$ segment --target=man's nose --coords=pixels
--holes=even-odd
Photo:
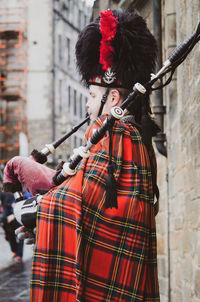
[[[88,98],[88,100],[86,104],[86,107],[88,110],[90,102],[90,98]]]

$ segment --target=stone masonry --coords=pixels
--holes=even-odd
[[[167,139],[167,159],[157,152],[158,172],[158,183],[160,191],[160,210],[156,219],[157,223],[157,235],[159,279],[161,299],[162,302],[195,302],[200,301],[200,204],[200,125],[200,63],[200,44],[197,44],[184,62],[178,68],[171,83],[167,87],[163,89],[163,101],[166,108],[166,113],[164,121],[164,129]],[[200,0],[194,0],[190,1],[182,0],[162,0],[162,13],[161,17],[162,21],[162,46],[163,62],[176,46],[190,36],[196,28],[200,19]],[[150,29],[153,29],[152,23],[153,5],[155,0],[121,0],[118,5],[118,8],[127,9],[136,9],[146,20]],[[105,3],[104,1],[95,1],[95,8],[101,7],[100,2]],[[109,2],[115,5],[114,1]]]

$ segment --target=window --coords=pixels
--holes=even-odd
[[[66,0],[65,6],[66,10],[66,14],[68,18],[68,16],[70,11],[70,5],[69,0]]]
[[[79,8],[78,15],[78,28],[81,29],[81,24],[82,26],[81,22],[82,23],[81,21],[82,17],[82,13],[80,9]]]
[[[85,97],[85,104],[83,105],[85,105],[83,109],[84,115],[86,114],[86,105],[88,101],[88,97]]]
[[[85,97],[85,107],[88,101],[88,97]]]
[[[70,59],[71,61],[70,54],[70,39],[68,38],[66,38],[66,42],[67,54],[67,63],[68,67],[70,64]]]
[[[82,94],[80,94],[80,118],[84,117],[83,116],[83,112],[82,103]]]
[[[74,101],[73,99],[74,107],[74,114],[76,117],[77,113],[77,93],[75,89],[74,90]]]
[[[60,78],[59,83],[59,92],[58,107],[58,113],[61,114],[62,112],[62,81]]]
[[[88,25],[87,24],[87,17],[88,16],[84,15],[84,26]]]
[[[70,112],[71,102],[71,88],[72,87],[68,86],[68,104],[69,110]]]
[[[77,146],[77,138],[75,134],[74,139],[74,148],[78,147]]]
[[[60,33],[58,36],[58,50],[59,62],[63,61],[62,60],[62,37]]]

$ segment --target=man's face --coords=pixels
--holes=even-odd
[[[89,92],[90,96],[86,105],[87,110],[91,121],[95,120],[98,116],[99,111],[101,103],[101,101],[102,97],[105,92],[106,89],[104,87],[100,87],[95,85],[90,85],[89,90]]]
[[[95,120],[98,116],[99,111],[101,103],[101,100],[104,94],[105,94],[106,88],[99,86],[94,85],[90,85],[89,90],[89,92],[90,96],[86,105],[87,110],[91,121]],[[110,114],[110,111],[112,107],[117,106],[120,104],[122,100],[121,100],[119,91],[117,89],[113,88],[112,88],[109,93],[107,97],[106,102],[103,108],[102,114]]]

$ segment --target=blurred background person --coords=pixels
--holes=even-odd
[[[12,193],[8,192],[4,192],[0,191],[0,197],[2,210],[1,221],[1,225],[4,230],[5,234],[5,238],[9,243],[11,250],[13,254],[12,257],[13,261],[17,263],[21,263],[22,262],[23,252],[23,241],[18,240],[15,235],[15,229],[19,227],[20,226],[18,222],[16,220],[13,214],[13,208],[15,204],[15,199]],[[24,195],[29,197],[29,193],[27,191]]]

